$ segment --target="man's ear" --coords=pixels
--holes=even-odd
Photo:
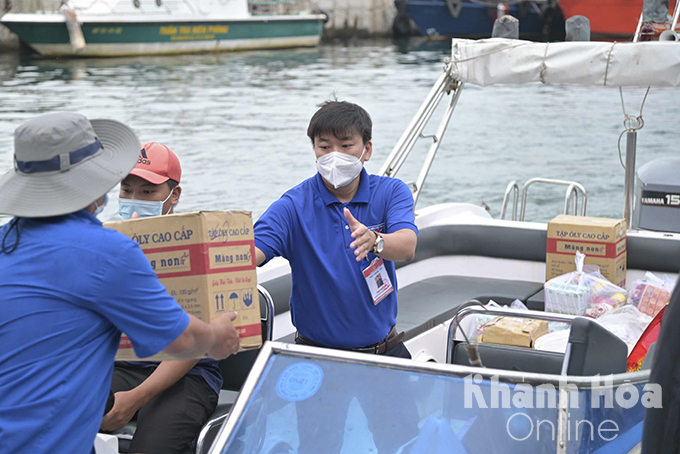
[[[365,150],[366,148],[365,154],[364,152],[363,162],[368,162],[372,155],[372,141],[369,140],[365,145]]]
[[[181,186],[177,185],[173,190],[172,194],[170,198],[172,205],[176,205],[179,201],[181,194],[182,190]]]

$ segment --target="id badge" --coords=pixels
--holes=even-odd
[[[363,273],[372,296],[375,305],[376,305],[392,292],[393,288],[382,258],[377,257],[372,261],[368,267],[363,270]]]

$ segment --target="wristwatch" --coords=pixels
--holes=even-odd
[[[375,254],[381,254],[384,248],[384,239],[380,233],[374,231],[375,235],[376,235],[376,239],[370,252],[374,253]]]

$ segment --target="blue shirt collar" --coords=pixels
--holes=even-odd
[[[360,174],[360,180],[358,189],[350,203],[368,203],[370,195],[370,186],[369,177],[367,172],[364,167]],[[326,186],[320,174],[317,172],[315,179],[317,191],[320,195],[326,206],[336,203],[341,203],[330,191]]]
[[[72,214],[73,216],[87,220],[91,222],[96,225],[102,225],[102,222],[95,216],[91,213],[85,209],[83,209]]]

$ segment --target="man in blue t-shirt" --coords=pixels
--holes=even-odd
[[[14,167],[0,181],[0,213],[16,216],[0,229],[0,421],[0,451],[15,454],[41,454],[46,453],[91,454],[109,391],[115,356],[122,330],[128,335],[138,356],[147,357],[163,351],[184,360],[207,357],[221,359],[237,351],[239,346],[238,334],[232,324],[235,314],[228,314],[208,324],[188,315],[165,290],[138,245],[120,233],[103,227],[96,217],[106,204],[108,191],[130,172],[139,157],[140,143],[131,128],[112,120],[89,120],[78,113],[60,112],[38,116],[15,130]]]
[[[114,394],[114,405],[102,420],[101,429],[105,431],[117,430],[124,426],[136,415],[137,426],[129,448],[130,453],[158,454],[193,453],[195,441],[201,429],[216,407],[222,382],[221,372],[216,361],[208,359],[198,360],[153,362],[116,362],[113,375],[111,389]],[[138,162],[130,173],[121,183],[119,198],[119,213],[125,219],[171,214],[179,201],[182,188],[179,184],[182,173],[179,159],[167,146],[153,142],[143,144]]]
[[[259,266],[277,255],[290,261],[292,280],[290,307],[292,321],[297,330],[295,343],[408,358],[412,358],[395,329],[397,313],[397,283],[394,261],[408,261],[413,259],[417,242],[413,196],[407,185],[397,179],[368,174],[362,166],[372,155],[372,122],[367,112],[359,106],[348,102],[329,101],[323,104],[311,119],[307,132],[314,148],[318,173],[290,190],[271,205],[255,224],[256,259]],[[349,400],[334,403],[335,411],[327,413],[327,421],[303,421],[305,402],[298,403],[298,427],[300,434],[300,454],[322,448],[314,445],[316,431],[323,431],[324,452],[339,452],[344,431],[335,429],[343,424]],[[413,436],[417,425],[406,416],[397,418],[399,426],[373,425],[374,440],[380,452],[393,452],[395,446]],[[384,417],[374,405],[362,406],[370,422]],[[408,402],[410,413],[417,416],[412,400]],[[335,440],[328,438],[333,429],[336,433]],[[389,429],[380,434],[382,427]]]

